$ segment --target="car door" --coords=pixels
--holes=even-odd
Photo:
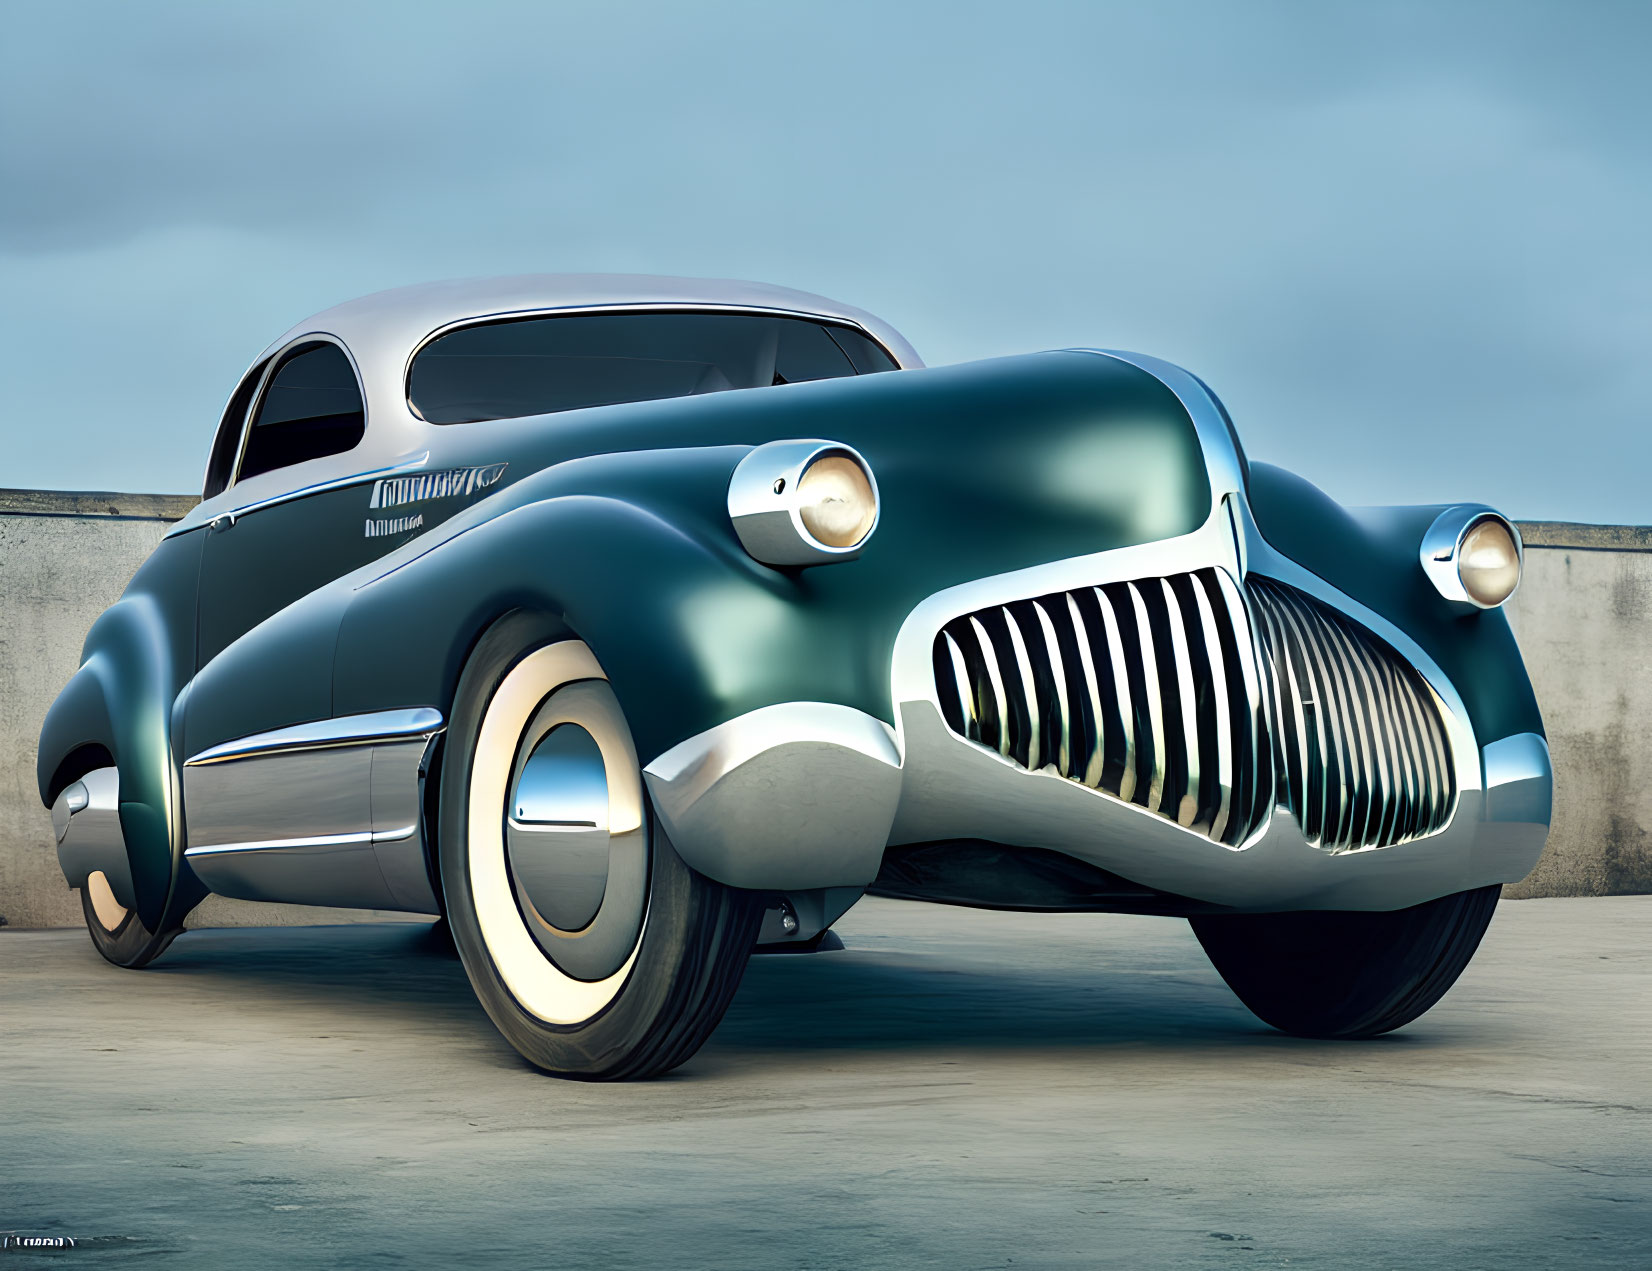
[[[228,739],[330,715],[333,633],[327,612],[252,657],[224,658],[225,650],[266,620],[404,540],[405,536],[374,537],[363,531],[373,475],[359,448],[368,428],[363,396],[354,363],[341,343],[316,335],[296,342],[274,357],[248,409],[233,460],[215,453],[214,464],[228,488],[213,501],[224,508],[205,530],[197,600],[196,678],[186,712],[187,745],[192,752]]]
[[[425,735],[416,726],[404,746],[340,745],[330,730],[333,653],[348,594],[328,584],[407,540],[418,518],[382,519],[366,515],[384,468],[370,457],[364,399],[356,369],[345,347],[330,338],[308,337],[277,353],[244,410],[246,422],[237,434],[223,427],[209,467],[198,591],[196,673],[183,698],[186,761],[183,767],[189,864],[211,890],[241,898],[425,909],[432,907],[419,841],[404,834],[387,846],[403,886],[387,887],[378,858],[374,773],[377,761],[399,815],[415,782]]]

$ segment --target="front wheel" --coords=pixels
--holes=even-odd
[[[1398,1028],[1421,1016],[1445,995],[1467,966],[1493,917],[1500,887],[1494,884],[1393,912],[1330,911],[1196,917],[1189,921],[1218,972],[1246,1006],[1264,1022],[1284,1032],[1314,1038],[1366,1038]]]
[[[654,816],[630,734],[617,700],[590,649],[572,638],[545,642],[543,628],[524,614],[496,623],[476,646],[459,684],[441,776],[438,852],[448,919],[465,970],[484,1008],[508,1041],[529,1061],[556,1075],[593,1080],[646,1078],[667,1071],[692,1057],[718,1023],[737,989],[762,918],[762,897],[722,886],[694,872],[678,856]]]

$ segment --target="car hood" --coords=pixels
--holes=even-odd
[[[598,455],[757,445],[771,440],[817,438],[853,445],[869,461],[881,489],[881,524],[859,561],[846,571],[864,589],[875,575],[919,576],[929,592],[983,574],[1187,534],[1207,520],[1213,505],[1207,446],[1182,400],[1156,374],[1116,357],[1069,349],[925,369],[575,411],[532,419],[495,421],[439,428],[430,463],[507,464],[495,498],[511,505],[561,484],[548,469]],[[727,525],[722,489],[660,493]],[[1221,469],[1232,472],[1234,448],[1225,432],[1214,444],[1227,450]]]

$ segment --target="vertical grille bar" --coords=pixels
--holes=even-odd
[[[1033,607],[1043,640],[1043,652],[1052,682],[1055,710],[1051,724],[1050,746],[1053,752],[1049,757],[1061,776],[1071,776],[1070,759],[1071,748],[1069,739],[1071,715],[1068,702],[1066,670],[1055,628],[1043,602],[1034,602]]]
[[[1007,607],[1000,611],[1010,641],[1016,678],[1011,682],[1006,676],[1006,685],[1013,683],[1018,690],[1016,715],[1025,712],[1027,732],[1022,747],[1022,761],[1028,769],[1036,771],[1043,766],[1044,754],[1042,743],[1043,722],[1040,698],[1025,639],[1015,616]]]
[[[1234,695],[1237,718],[1244,722],[1244,737],[1236,739],[1236,786],[1242,819],[1231,841],[1243,841],[1253,830],[1265,822],[1274,804],[1277,780],[1270,719],[1275,718],[1271,677],[1265,675],[1259,635],[1246,598],[1225,571],[1212,571],[1226,621],[1222,628],[1233,637],[1232,661],[1241,676]]]
[[[1163,597],[1168,612],[1170,641],[1180,715],[1179,720],[1167,721],[1167,732],[1175,737],[1178,762],[1177,793],[1171,815],[1182,826],[1191,827],[1198,817],[1200,806],[1201,767],[1200,763],[1198,701],[1187,637],[1188,614],[1183,611],[1176,592],[1167,580],[1160,579]]]
[[[1209,836],[1222,842],[1234,811],[1235,778],[1234,761],[1235,740],[1230,699],[1230,679],[1223,656],[1221,635],[1218,631],[1209,596],[1203,586],[1195,585],[1192,590],[1199,617],[1199,625],[1208,662],[1215,728],[1214,732],[1217,760],[1215,778],[1215,806]]]
[[[1166,773],[1166,750],[1158,650],[1153,633],[1147,603],[1141,590],[1133,582],[1125,584],[1138,642],[1136,663],[1143,679],[1143,692],[1140,699],[1145,712],[1150,768],[1148,772],[1145,805],[1149,811],[1159,812],[1163,802]],[[1142,730],[1138,727],[1137,734],[1140,740]]]
[[[1084,758],[1081,781],[1094,789],[1100,784],[1105,763],[1108,737],[1107,719],[1102,703],[1093,650],[1093,638],[1075,597],[1069,593],[1065,598],[1073,628],[1092,726],[1091,743]]]
[[[1116,703],[1116,717],[1119,721],[1122,744],[1121,772],[1114,793],[1127,802],[1134,800],[1137,783],[1137,727],[1128,671],[1124,663],[1124,650],[1122,632],[1110,598],[1100,588],[1091,591],[1098,602],[1103,624]]]

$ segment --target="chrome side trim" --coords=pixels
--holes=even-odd
[[[168,538],[222,521],[233,525],[239,518],[264,509],[330,491],[421,471],[429,461],[429,452],[425,451],[409,458],[385,466],[320,481],[251,501],[224,511],[201,511],[206,505],[202,504],[168,529],[163,538]]]
[[[185,858],[192,861],[216,855],[299,848],[333,847],[373,842],[374,835],[369,831],[349,833],[195,846],[185,849]]]
[[[185,862],[201,882],[216,894],[246,900],[369,909],[408,910],[390,891],[376,861],[370,835],[350,834],[186,849]]]
[[[417,823],[384,831],[362,831],[338,834],[195,846],[185,849],[186,858],[194,860],[207,856],[225,853],[257,852],[304,847],[323,847],[365,843],[397,842],[413,836],[419,828]]]
[[[427,708],[409,708],[317,721],[242,738],[204,751],[187,761],[183,771],[189,840],[184,859],[212,891],[240,898],[427,913],[440,911],[426,864],[424,840],[424,779],[434,741],[444,725],[440,712]]]
[[[185,760],[185,767],[216,763],[261,754],[317,748],[369,744],[394,739],[429,737],[442,730],[444,722],[441,712],[428,708],[411,708],[338,717],[301,724],[241,738],[211,747]]]

